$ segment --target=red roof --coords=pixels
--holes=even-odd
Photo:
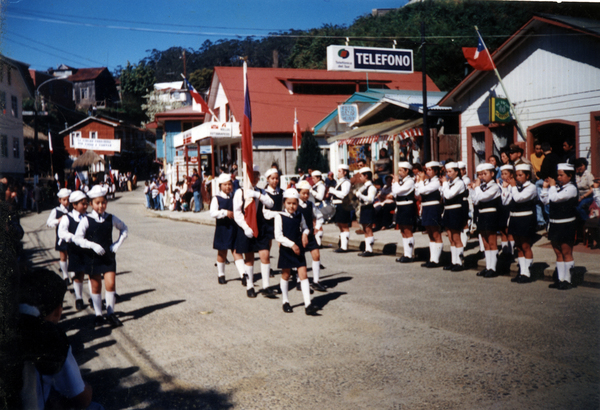
[[[253,133],[291,133],[294,121],[294,110],[296,109],[299,123],[303,131],[313,127],[352,94],[326,95],[302,94],[291,94],[286,85],[286,80],[295,83],[355,84],[359,82],[365,84],[366,73],[352,72],[337,72],[322,70],[299,69],[259,68],[249,67],[248,72],[249,91],[251,101]],[[243,67],[215,67],[213,82],[217,79],[221,83],[232,111],[237,121],[242,121],[244,108],[243,93]],[[389,89],[418,91],[422,89],[422,72],[415,72],[411,74],[368,73],[369,83],[385,84]],[[438,87],[427,76],[427,88],[431,91],[439,91]],[[211,101],[214,105],[216,91],[211,88]]]
[[[193,109],[193,106],[189,105],[180,108],[167,111],[155,114],[155,122],[162,126],[163,121],[172,120],[191,121],[195,120],[200,121],[204,121],[205,113],[200,112]]]
[[[66,78],[70,81],[74,82],[83,81],[87,81],[95,79],[105,70],[107,70],[107,67],[102,67],[98,68],[85,68],[77,69],[76,73]]]

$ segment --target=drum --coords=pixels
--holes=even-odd
[[[329,222],[333,219],[336,210],[334,205],[332,204],[331,200],[324,200],[318,205],[318,209],[320,210],[323,215],[324,219],[324,222]]]

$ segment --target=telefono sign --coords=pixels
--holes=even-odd
[[[327,67],[328,71],[380,72],[401,73],[413,73],[413,54],[412,50],[403,49],[377,48],[372,48],[345,46],[329,46],[327,49]]]

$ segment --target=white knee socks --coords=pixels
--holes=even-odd
[[[261,262],[261,271],[262,285],[263,289],[265,289],[269,287],[270,269],[270,263],[265,264]]]
[[[350,233],[348,232],[341,232],[340,235],[340,239],[341,249],[346,250],[347,250],[348,246],[349,239]]]
[[[300,281],[301,288],[303,296],[305,307],[309,306],[311,302],[310,295],[310,287],[308,278]]]
[[[235,262],[236,267],[241,278],[243,278],[244,274],[246,273],[244,261],[243,259],[236,259]]]
[[[115,292],[113,291],[114,292],[105,291],[106,305],[107,314],[109,315],[114,313],[115,299]]]
[[[288,294],[288,281],[283,279],[280,279],[280,286],[282,294],[282,304],[289,303]]]
[[[372,246],[374,242],[374,237],[366,237],[365,240],[365,251],[368,252],[373,252],[373,250]]]
[[[479,248],[480,252],[486,252],[485,249],[483,242],[483,240],[481,234],[478,235],[479,244]]]
[[[76,299],[82,299],[83,283],[81,282],[73,281],[73,287]]]
[[[567,282],[571,283],[571,268],[573,268],[575,264],[574,261],[569,261],[571,262],[563,262],[564,264],[564,280]]]
[[[320,277],[320,261],[313,261],[312,264],[313,279],[313,283],[319,283]]]
[[[247,284],[247,289],[250,289],[254,287],[253,282],[253,265],[247,266],[249,265],[245,265],[245,270],[248,277]]]
[[[463,266],[463,262],[464,256],[463,257],[464,251],[464,247],[456,247],[456,264],[462,266]]]
[[[496,271],[497,263],[497,257],[498,251],[496,250],[486,250],[485,253],[486,265],[486,269]]]
[[[218,274],[219,277],[224,276],[225,276],[225,263],[223,262],[217,262],[217,266]]]
[[[102,299],[101,294],[93,294],[92,292],[91,297],[93,306],[95,313],[96,316],[102,316]]]
[[[430,242],[430,261],[434,263],[439,263],[439,260],[442,252],[443,246],[443,244],[441,243]]]
[[[62,273],[63,279],[67,279],[69,278],[68,271],[68,262],[66,261],[60,261],[59,263],[60,269]]]
[[[451,254],[451,264],[454,265],[459,264],[455,261],[457,261],[456,250],[457,249],[455,246],[451,246],[450,248]]]
[[[322,244],[322,239],[324,232],[325,231],[319,231],[315,233],[315,239],[318,245],[321,246]]]
[[[463,229],[461,232],[461,238],[462,246],[465,247],[468,241],[468,229]]]
[[[411,237],[406,239],[407,241],[407,247],[405,247],[404,254],[405,256],[409,258],[413,258],[414,254],[414,237]]]

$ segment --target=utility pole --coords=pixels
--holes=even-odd
[[[186,77],[187,79],[186,66],[186,52],[184,48],[183,53],[183,71],[184,77]]]
[[[428,122],[427,88],[426,77],[426,61],[425,48],[426,44],[425,39],[425,24],[423,20],[421,23],[421,42],[422,64],[422,76],[423,98],[423,148],[424,154],[423,158],[425,163],[431,161],[430,136]]]

